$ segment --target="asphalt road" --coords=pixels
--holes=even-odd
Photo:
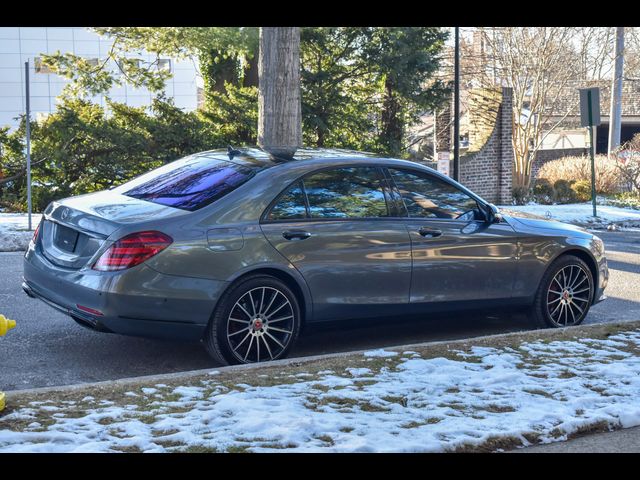
[[[37,300],[29,298],[21,291],[22,253],[0,253],[0,313],[17,321],[17,327],[0,340],[0,391],[81,383],[215,367],[200,344],[151,340],[92,332]],[[391,318],[351,322],[314,328],[303,335],[290,356],[303,356],[431,341],[463,338],[530,329],[526,317],[519,315],[489,317],[465,314],[432,318]],[[605,241],[611,274],[607,301],[593,307],[584,323],[593,323],[640,319],[640,231],[598,233]]]
[[[640,427],[634,427],[615,431],[592,434],[581,436],[570,440],[548,444],[535,446],[513,450],[507,453],[640,453]]]

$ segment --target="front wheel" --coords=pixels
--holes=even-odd
[[[536,295],[534,304],[529,312],[530,319],[540,328],[555,328],[579,325],[586,317],[592,302],[594,291],[594,282],[592,273],[587,264],[581,259],[572,255],[565,255],[554,261],[542,278],[541,282]]]
[[[277,278],[266,275],[254,275],[241,280],[223,295],[205,333],[204,342],[208,353],[216,360],[224,364],[232,364],[253,363],[274,360],[285,357],[297,338],[300,328],[300,309],[296,296],[286,284]]]

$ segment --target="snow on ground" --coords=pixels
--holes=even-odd
[[[586,203],[553,205],[530,204],[519,206],[501,206],[500,209],[510,210],[537,215],[559,221],[570,223],[576,223],[586,225],[607,225],[614,222],[628,222],[640,224],[640,210],[603,205],[597,205],[597,218],[592,217],[593,211],[591,202]]]
[[[176,388],[158,384],[152,389],[136,388],[135,394],[145,398],[146,404],[131,396],[117,403],[94,400],[84,409],[74,402],[34,402],[0,418],[0,452],[90,452],[131,451],[160,452],[176,450],[201,451],[346,452],[438,452],[486,444],[496,438],[514,438],[524,444],[565,440],[567,435],[597,424],[621,427],[640,426],[640,329],[613,334],[607,340],[537,341],[501,348],[473,347],[466,351],[449,351],[448,357],[424,358],[412,351],[385,358],[379,350],[355,358],[372,368],[346,368],[342,371],[315,372],[312,378],[288,378],[287,372],[265,386],[216,382],[216,377]]]
[[[0,213],[0,252],[13,251],[25,251],[34,232],[28,230],[28,216],[25,214],[18,214]],[[39,223],[41,218],[41,214],[32,214],[32,227],[34,230]]]

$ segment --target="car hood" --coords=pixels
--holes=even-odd
[[[545,218],[541,216],[513,210],[500,208],[500,212],[504,217],[507,222],[513,225],[517,229],[518,224],[530,228],[538,230],[555,231],[567,231],[584,233],[588,233],[584,228],[571,224]]]

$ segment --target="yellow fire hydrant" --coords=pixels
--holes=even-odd
[[[15,328],[16,324],[14,320],[7,319],[4,315],[0,314],[0,337],[4,336],[11,329]],[[4,410],[5,406],[5,394],[0,391],[0,411]]]

